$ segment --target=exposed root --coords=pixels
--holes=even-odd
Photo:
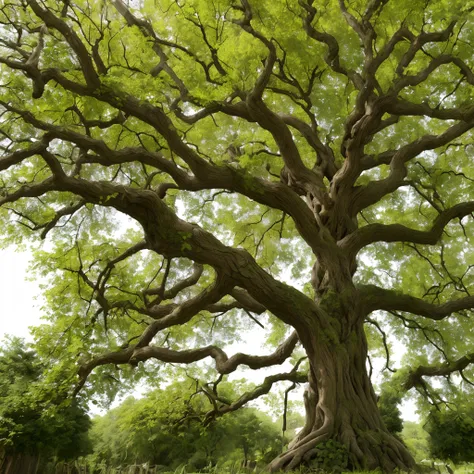
[[[367,431],[357,434],[351,429],[347,429],[338,437],[333,428],[328,424],[308,434],[291,447],[288,451],[282,454],[272,461],[267,468],[271,472],[276,472],[281,470],[289,471],[303,464],[309,463],[318,453],[318,446],[329,439],[335,439],[345,445],[349,452],[349,469],[366,469],[371,470],[380,469],[384,472],[392,472],[397,469],[408,471],[415,467],[415,463],[412,457],[403,444],[387,432],[383,431]]]
[[[268,467],[269,471],[273,472],[281,470],[291,470],[303,463],[309,461],[311,456],[309,455],[317,445],[330,438],[330,430],[324,429],[324,427],[319,430],[309,434],[309,435],[299,442],[292,448],[275,459]]]
[[[331,344],[326,346],[316,343],[306,348],[310,362],[310,368],[307,387],[304,396],[306,419],[305,425],[287,450],[270,463],[267,470],[274,472],[281,470],[289,471],[303,464],[308,464],[324,450],[331,448],[322,444],[329,440],[333,440],[340,444],[347,452],[348,464],[347,468],[351,470],[380,470],[390,473],[397,469],[407,471],[415,468],[414,460],[404,445],[386,430],[378,410],[376,397],[365,366],[367,351],[362,324],[352,329],[358,337],[344,339],[344,344],[337,346],[337,352]]]

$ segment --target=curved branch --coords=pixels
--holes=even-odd
[[[309,298],[299,291],[275,279],[258,265],[254,258],[246,251],[225,246],[213,235],[195,224],[191,224],[179,219],[173,211],[152,191],[132,188],[107,182],[88,181],[80,178],[73,178],[58,172],[54,177],[48,178],[40,184],[32,186],[24,186],[16,192],[0,200],[0,204],[15,201],[23,197],[39,196],[49,191],[59,191],[75,193],[90,203],[114,208],[128,215],[140,223],[144,231],[149,248],[166,257],[186,257],[198,263],[211,265],[224,278],[226,290],[219,291],[219,297],[211,292],[207,295],[214,297],[205,304],[216,302],[234,286],[239,286],[248,291],[249,295],[285,322],[291,325],[297,330],[304,331],[306,324],[304,313],[311,319],[317,314],[322,315],[321,309]],[[158,329],[168,320],[164,318],[154,322]],[[299,302],[299,312],[295,315],[294,308],[295,301]],[[174,310],[167,318],[173,319]],[[176,311],[181,312],[185,306],[181,306]]]
[[[31,185],[32,184],[27,184],[22,186],[17,190],[10,194],[5,194],[0,192],[0,206],[9,203],[15,202],[22,198],[29,197],[39,197],[45,194],[50,191],[54,191],[56,188],[55,177],[49,177],[40,183]]]
[[[145,295],[157,295],[161,297],[161,299],[172,299],[180,292],[184,289],[194,285],[198,282],[203,272],[203,266],[195,263],[193,266],[193,273],[188,277],[182,280],[174,286],[168,290],[164,290],[164,288],[155,288],[149,289],[145,291]]]
[[[449,55],[440,55],[432,60],[427,67],[415,75],[409,76],[404,76],[398,81],[394,85],[391,91],[397,94],[404,88],[409,86],[413,87],[423,82],[438,68],[443,65],[450,64],[450,63],[455,64],[466,77],[469,83],[474,84],[474,75],[467,65],[460,59]]]
[[[238,353],[229,358],[223,350],[215,345],[197,349],[177,351],[155,346],[141,346],[140,342],[135,346],[118,351],[107,353],[97,357],[80,366],[78,373],[80,379],[74,393],[77,394],[84,384],[92,371],[97,367],[109,364],[130,364],[134,365],[150,359],[156,359],[163,362],[188,364],[210,357],[214,359],[217,371],[221,374],[228,374],[236,370],[239,365],[246,365],[253,369],[258,369],[281,364],[290,357],[298,341],[298,335],[294,331],[271,355],[259,356]]]
[[[468,296],[437,305],[409,295],[404,294],[394,290],[383,289],[374,285],[362,285],[358,287],[366,309],[369,313],[376,310],[397,311],[402,311],[428,318],[434,320],[441,320],[457,312],[464,310],[470,310],[474,309],[474,296]]]
[[[348,70],[340,64],[339,45],[335,37],[325,32],[318,31],[312,24],[313,21],[317,14],[317,10],[313,5],[314,2],[310,0],[299,0],[299,5],[305,10],[306,15],[303,19],[303,25],[307,35],[318,42],[327,45],[328,50],[324,58],[325,62],[332,70],[349,78],[356,88],[361,88],[363,83],[360,75],[352,70]]]
[[[266,307],[261,304],[252,297],[246,290],[237,287],[233,288],[230,294],[239,304],[242,308],[254,313],[261,314],[266,311]]]
[[[256,399],[263,395],[269,393],[275,383],[282,381],[290,381],[294,383],[305,383],[308,381],[308,377],[306,373],[298,372],[294,368],[291,372],[272,375],[265,378],[262,384],[253,389],[252,391],[244,393],[239,399],[229,405],[221,405],[218,409],[218,411],[212,410],[206,414],[206,418],[209,420],[216,416],[220,416],[239,409],[243,406],[251,401]]]
[[[420,366],[413,370],[411,370],[404,385],[405,390],[410,390],[411,388],[423,385],[423,377],[444,376],[448,376],[455,372],[461,372],[469,365],[474,363],[474,352],[462,357],[454,361],[438,366],[434,365],[428,366]]]
[[[216,346],[208,346],[203,348],[180,351],[176,351],[162,347],[152,346],[140,347],[134,350],[129,361],[132,364],[150,359],[156,359],[163,362],[188,364],[194,362],[210,357],[214,359],[217,371],[221,374],[228,374],[235,371],[239,365],[245,365],[254,370],[281,364],[290,357],[298,341],[297,333],[293,332],[290,337],[283,342],[272,354],[263,356],[248,355],[243,353],[238,353],[229,358],[225,352],[220,348]]]
[[[428,117],[443,120],[459,120],[457,121],[467,120],[474,115],[474,106],[450,108],[441,108],[439,107],[433,108],[427,103],[416,104],[402,98],[398,98],[395,100],[387,101],[383,108],[384,112],[398,116],[413,116]]]
[[[302,160],[300,153],[286,122],[288,122],[288,117],[285,119],[272,111],[267,107],[263,100],[250,94],[248,97],[247,103],[251,116],[258,124],[271,133],[278,146],[285,164],[286,180],[289,187],[293,187],[299,194],[304,194],[309,193],[316,198],[327,210],[333,206],[323,180],[323,175],[306,167]],[[293,125],[297,123],[293,120]]]
[[[302,236],[316,253],[326,246],[318,231],[319,228],[312,212],[296,193],[284,184],[272,182],[242,173],[229,166],[221,167],[209,163],[183,142],[167,116],[162,110],[147,103],[143,103],[130,96],[120,97],[111,91],[112,97],[105,93],[99,94],[97,97],[155,127],[169,143],[171,147],[190,167],[195,177],[188,174],[158,152],[152,152],[139,148],[126,148],[116,151],[109,148],[104,142],[70,130],[65,127],[57,126],[41,121],[30,112],[19,109],[1,100],[0,104],[7,110],[19,115],[28,123],[47,132],[47,139],[58,138],[76,143],[81,148],[94,150],[99,156],[92,158],[89,154],[84,162],[93,161],[107,166],[136,160],[155,167],[168,173],[183,190],[226,189],[237,192],[263,204],[283,211],[292,217]],[[302,173],[311,175],[308,180],[323,181],[301,163],[297,167]],[[86,90],[82,90],[84,96],[90,93]]]
[[[229,293],[235,300],[225,303],[221,302],[217,303],[212,303],[204,307],[202,310],[215,314],[216,313],[223,313],[231,310],[232,309],[242,309],[246,311],[258,314],[264,313],[267,309],[266,307],[251,297],[247,291],[240,288],[233,288]],[[141,310],[138,308],[133,308],[138,311],[157,320],[169,315],[178,308],[179,304],[173,303],[162,305],[160,304],[156,305],[152,303],[150,307],[145,310]]]
[[[435,220],[432,227],[429,231],[422,231],[410,228],[400,224],[382,225],[384,224],[370,224],[359,229],[338,242],[339,247],[347,250],[352,255],[356,255],[360,250],[368,245],[378,242],[408,242],[416,244],[434,245],[438,243],[443,234],[445,227],[454,219],[460,219],[474,213],[474,201],[469,201],[454,206],[441,212]]]
[[[439,135],[426,135],[408,144],[403,146],[393,154],[390,163],[390,173],[388,177],[382,180],[370,182],[368,185],[360,187],[354,194],[354,198],[352,212],[354,215],[371,205],[377,202],[386,195],[394,191],[404,184],[404,180],[407,174],[406,163],[420,154],[425,151],[434,149],[446,145],[456,138],[462,135],[474,127],[474,108],[471,114],[464,120],[456,123],[448,128]]]
[[[386,334],[385,332],[380,325],[376,320],[370,318],[366,318],[365,321],[366,322],[376,327],[382,338],[382,342],[384,347],[386,359],[385,362],[385,366],[383,370],[387,369],[391,372],[395,372],[395,370],[390,367],[390,352]]]
[[[217,302],[230,291],[233,285],[227,278],[220,277],[211,285],[195,296],[174,307],[170,313],[153,322],[146,328],[135,347],[139,348],[148,346],[158,332],[166,328],[176,325],[181,325],[191,320],[196,314],[205,309],[209,305]]]
[[[49,222],[39,225],[34,230],[42,228],[43,230],[40,235],[42,239],[45,239],[47,235],[58,223],[63,217],[67,216],[71,216],[79,210],[85,206],[85,201],[81,200],[75,204],[68,206],[56,211],[55,216]]]
[[[0,159],[0,171],[3,171],[14,165],[21,163],[24,159],[40,154],[47,149],[51,137],[45,136],[41,140],[33,144],[28,148],[15,151],[7,155],[2,156]]]
[[[28,3],[36,15],[43,20],[46,25],[50,28],[53,28],[60,32],[76,54],[78,58],[84,77],[89,88],[94,89],[100,86],[100,82],[99,77],[95,71],[93,62],[86,48],[72,28],[69,27],[65,21],[55,16],[50,10],[41,8],[39,4],[34,0],[28,0]]]

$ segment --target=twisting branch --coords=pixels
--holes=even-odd
[[[15,151],[7,155],[3,155],[0,159],[0,171],[3,171],[17,164],[19,164],[25,159],[41,153],[46,150],[52,137],[45,135],[41,140],[35,143],[28,148]]]
[[[365,246],[378,242],[409,242],[415,244],[436,245],[442,237],[445,228],[453,219],[461,219],[474,213],[474,201],[467,201],[459,204],[440,212],[429,231],[423,231],[412,229],[400,224],[383,225],[385,224],[370,224],[357,230],[340,241],[338,245],[342,248],[355,255]]]
[[[143,338],[135,345],[122,350],[105,354],[94,358],[81,366],[78,373],[80,380],[75,390],[77,394],[86,381],[88,376],[96,367],[112,363],[117,365],[124,364],[130,364],[134,365],[150,359],[155,359],[163,362],[182,363],[188,364],[210,357],[214,359],[217,371],[221,374],[228,374],[236,370],[239,365],[246,365],[253,369],[258,369],[281,364],[290,357],[298,341],[298,335],[294,331],[272,354],[265,356],[257,356],[238,353],[229,358],[223,350],[215,346],[209,346],[198,349],[178,351],[156,346],[142,345],[144,342]]]
[[[76,54],[81,66],[82,71],[88,87],[92,90],[100,86],[100,81],[91,58],[86,48],[72,28],[70,28],[64,20],[56,16],[48,9],[43,9],[36,0],[28,0],[27,2],[38,17],[42,19],[48,28],[54,29],[60,32]]]
[[[395,152],[390,162],[390,173],[387,178],[377,181],[372,181],[368,185],[360,187],[355,194],[352,212],[355,214],[377,202],[386,195],[396,190],[403,185],[407,174],[406,164],[421,153],[426,151],[435,149],[446,145],[455,139],[459,137],[474,127],[474,109],[462,120],[450,126],[442,133],[438,135],[426,135],[408,144],[403,146]]]
[[[454,361],[442,365],[420,366],[410,371],[406,381],[404,384],[404,388],[408,390],[414,387],[422,386],[424,381],[422,377],[448,376],[456,372],[462,373],[463,370],[471,364],[474,364],[474,353],[470,353]]]
[[[474,296],[468,296],[437,305],[409,295],[393,290],[385,289],[372,285],[360,285],[359,290],[362,298],[365,303],[365,307],[368,312],[379,310],[392,311],[403,311],[425,317],[434,320],[441,320],[452,315],[454,313],[464,310],[469,310],[474,309]]]
[[[209,422],[217,416],[221,416],[241,408],[246,404],[270,392],[274,384],[281,381],[290,381],[294,383],[303,383],[307,382],[308,378],[307,374],[303,372],[299,372],[295,369],[290,372],[286,373],[277,374],[265,377],[263,383],[251,391],[245,393],[237,400],[228,405],[223,404],[216,409],[210,411],[206,414],[206,418]]]
[[[390,367],[390,350],[388,345],[386,333],[385,332],[377,321],[371,318],[366,318],[365,321],[370,324],[371,324],[376,327],[382,338],[382,341],[384,348],[386,356],[385,363],[385,369],[389,370],[391,372],[395,372],[395,370]]]
[[[54,217],[52,220],[45,224],[38,225],[35,230],[43,228],[43,230],[40,235],[42,239],[45,239],[48,233],[55,227],[56,227],[59,222],[63,217],[68,216],[72,217],[79,210],[84,207],[85,201],[81,200],[75,204],[65,207],[56,212]]]
[[[304,10],[306,14],[303,19],[303,23],[306,33],[315,40],[326,45],[328,49],[327,53],[324,58],[327,65],[334,71],[348,77],[353,83],[356,88],[362,87],[362,79],[360,75],[353,70],[349,70],[342,66],[340,62],[339,51],[339,45],[335,37],[325,32],[319,31],[312,25],[313,21],[317,14],[317,10],[313,5],[314,2],[310,0],[299,0],[299,4]]]
[[[193,273],[188,277],[182,280],[171,288],[167,290],[161,287],[157,288],[152,288],[145,291],[145,295],[158,295],[162,300],[169,299],[173,299],[178,293],[187,288],[196,284],[199,280],[202,274],[203,270],[203,266],[199,264],[195,263],[193,266]]]
[[[108,165],[137,160],[163,170],[172,176],[182,189],[195,190],[203,189],[224,188],[241,193],[263,204],[280,209],[293,218],[303,237],[307,240],[316,253],[327,244],[322,240],[313,214],[295,193],[285,185],[272,183],[268,181],[248,175],[243,175],[230,167],[223,168],[215,166],[203,159],[190,147],[183,142],[167,116],[159,109],[148,104],[139,103],[133,97],[123,98],[113,96],[113,100],[106,94],[107,100],[131,115],[141,119],[158,129],[172,146],[175,152],[187,162],[195,176],[191,177],[171,161],[158,152],[151,152],[136,148],[125,148],[115,153],[103,142],[65,128],[43,122],[29,112],[15,107],[3,101],[0,102],[5,109],[21,116],[23,120],[42,130],[49,132],[48,139],[57,138],[75,143],[82,148],[92,150],[98,155],[91,160],[87,154],[87,161]],[[300,163],[301,170],[310,171]],[[126,106],[127,102],[131,105],[130,109]]]
[[[216,370],[221,374],[228,374],[236,370],[239,365],[245,365],[254,370],[275,365],[280,365],[291,355],[298,341],[298,337],[295,331],[290,337],[286,340],[271,354],[267,356],[254,356],[241,353],[238,353],[229,358],[223,350],[215,346],[210,346],[199,349],[195,349],[182,351],[175,351],[168,349],[154,346],[138,347],[132,354],[128,362],[133,364],[153,358],[163,362],[186,363],[196,362],[205,358],[210,357],[214,359],[216,366]]]
[[[309,379],[297,365],[289,372],[267,377],[263,383],[231,403],[218,395],[217,383],[242,364],[255,369],[281,363],[291,356],[299,338],[310,359],[310,385],[305,396],[308,419],[299,439],[272,467],[290,469],[316,452],[318,442],[329,438],[342,439],[352,450],[354,465],[372,457],[371,442],[362,431],[377,429],[385,441],[368,465],[409,468],[413,459],[381,427],[374,408],[371,388],[365,372],[366,343],[362,326],[364,319],[381,333],[389,367],[389,350],[383,326],[367,315],[378,309],[394,313],[411,329],[415,326],[448,360],[449,352],[443,353],[441,325],[436,338],[425,328],[454,314],[474,309],[467,271],[458,279],[441,245],[439,263],[430,262],[443,281],[434,285],[420,298],[356,282],[357,253],[375,242],[407,242],[423,258],[430,258],[416,245],[435,245],[461,235],[448,236],[448,227],[458,218],[468,237],[474,205],[468,198],[472,185],[463,169],[469,164],[469,134],[474,128],[474,105],[461,102],[472,95],[474,73],[460,45],[464,40],[450,16],[438,32],[433,24],[384,18],[387,0],[369,0],[363,5],[343,0],[330,0],[326,8],[314,0],[298,0],[299,10],[287,18],[293,28],[303,28],[292,36],[274,13],[281,10],[254,0],[238,0],[195,7],[175,1],[158,21],[149,20],[124,0],[90,3],[89,9],[64,1],[64,9],[40,0],[12,0],[0,8],[0,26],[6,37],[0,40],[0,63],[5,74],[0,103],[0,159],[2,216],[17,215],[31,229],[46,232],[81,211],[83,229],[75,217],[68,222],[76,252],[71,259],[57,256],[58,266],[67,267],[66,292],[77,291],[78,308],[84,308],[67,330],[81,336],[102,330],[90,321],[103,313],[107,336],[93,339],[97,355],[80,367],[78,391],[93,370],[105,364],[135,364],[149,359],[177,364],[209,360],[222,377],[203,388],[212,405],[208,419],[236,409],[266,392],[281,379],[296,384]],[[188,342],[211,337],[221,319],[237,328],[233,315],[252,318],[267,311],[296,331],[272,353],[263,357],[246,354],[227,355],[218,344],[187,350],[172,338],[175,331]],[[254,205],[282,215],[280,237],[295,246],[295,266],[287,254],[263,268],[247,250],[230,244],[248,219]],[[380,221],[395,214],[382,199],[404,186],[412,186],[436,217],[422,230]],[[97,228],[111,209],[135,221],[139,236],[123,250],[127,235],[101,255],[103,230]],[[466,371],[473,354],[453,362],[414,369],[406,385],[430,392],[426,377]],[[287,262],[297,272],[307,259],[315,262],[304,293],[278,280],[269,272]],[[345,389],[362,402],[360,411],[338,404],[330,387]],[[440,177],[452,155],[435,153],[459,142],[464,145],[452,167],[453,176]],[[208,212],[198,210],[210,195],[231,193]],[[339,377],[340,343],[345,345],[350,377]],[[416,158],[433,164],[437,176],[411,165]],[[429,324],[413,324],[398,310],[431,320]],[[190,326],[202,322],[209,327],[195,339]],[[232,220],[215,221],[222,211],[238,209]],[[362,228],[358,215],[368,207],[367,224]],[[416,199],[396,204],[416,211]],[[71,310],[69,302],[54,301],[59,309]],[[464,184],[447,198],[456,180]],[[448,289],[454,294],[452,301],[442,300]],[[23,89],[32,82],[33,99]],[[205,229],[216,227],[221,240]],[[294,47],[307,38],[308,48]],[[116,340],[123,348],[110,351]],[[192,223],[201,215],[202,225]],[[14,5],[24,8],[16,15]],[[447,79],[437,80],[447,70]]]

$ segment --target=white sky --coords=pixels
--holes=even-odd
[[[39,293],[38,285],[34,282],[25,280],[28,276],[28,263],[31,257],[29,253],[23,252],[16,252],[11,249],[0,250],[0,340],[7,334],[30,339],[28,327],[40,323],[40,301],[35,301],[35,298]]]
[[[0,341],[7,334],[13,335],[31,340],[28,327],[40,324],[41,313],[40,308],[41,304],[40,291],[36,283],[28,280],[28,265],[31,255],[27,252],[15,252],[12,248],[0,251]],[[401,408],[404,420],[418,421],[418,416],[415,411],[416,406],[410,401],[406,401]],[[256,349],[255,344],[249,344],[249,347]],[[251,375],[246,370],[245,376]],[[243,347],[237,349],[242,351]]]

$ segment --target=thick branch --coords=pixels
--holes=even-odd
[[[182,325],[189,321],[198,313],[203,310],[209,305],[215,303],[228,293],[232,287],[231,282],[226,279],[220,278],[214,282],[212,286],[206,288],[196,296],[187,300],[173,308],[172,312],[156,320],[148,326],[141,336],[139,341],[135,347],[139,348],[148,346],[158,332],[166,328],[176,325]]]
[[[328,49],[327,53],[324,58],[325,62],[333,71],[348,77],[352,82],[356,88],[362,87],[362,79],[360,75],[354,71],[347,69],[341,65],[339,54],[339,45],[335,37],[325,32],[319,31],[312,25],[312,23],[317,14],[317,10],[313,5],[313,0],[299,0],[299,5],[305,10],[306,15],[303,19],[303,25],[307,34],[312,38],[318,42],[326,45]]]
[[[60,191],[71,192],[94,204],[112,207],[130,216],[143,226],[149,248],[166,257],[186,257],[198,263],[212,265],[220,275],[225,275],[227,287],[239,286],[245,289],[252,297],[285,322],[302,331],[306,326],[306,318],[310,319],[321,312],[317,305],[309,298],[297,290],[276,280],[259,266],[247,251],[224,246],[217,238],[197,225],[188,223],[180,219],[176,215],[153,191],[136,189],[105,182],[93,182],[68,176],[58,173],[52,178],[46,179],[43,183],[33,186],[24,186],[15,193],[0,200],[0,204],[15,201],[23,197],[39,196],[49,191]],[[300,310],[297,314],[293,311],[295,302],[300,300]],[[224,291],[215,301],[228,292]],[[156,321],[158,326],[165,323]]]
[[[406,163],[420,154],[425,151],[434,149],[446,145],[456,138],[459,137],[474,127],[474,111],[472,116],[466,117],[466,121],[461,121],[451,126],[439,135],[426,135],[402,147],[394,153],[390,163],[390,175],[385,179],[372,182],[365,186],[361,187],[355,194],[352,212],[354,215],[371,205],[377,203],[381,198],[397,189],[402,185],[407,174]]]
[[[133,352],[129,361],[132,364],[136,362],[143,361],[153,358],[164,362],[189,364],[210,357],[214,359],[217,371],[222,374],[228,374],[236,370],[239,365],[245,365],[252,369],[258,369],[282,364],[292,353],[298,341],[298,337],[295,331],[291,336],[280,345],[272,354],[264,356],[246,355],[248,354],[238,353],[229,358],[223,350],[216,346],[208,346],[203,348],[180,351],[176,351],[161,347],[153,346],[149,346],[138,348]]]
[[[100,80],[94,68],[93,62],[86,48],[72,28],[69,27],[66,22],[54,15],[50,10],[41,8],[39,4],[34,0],[28,0],[28,3],[36,15],[43,20],[46,25],[59,31],[64,37],[76,54],[80,63],[87,84],[92,90],[100,86]]]
[[[194,174],[193,178],[158,152],[149,152],[140,148],[127,148],[117,151],[111,150],[103,141],[94,139],[63,127],[54,125],[41,121],[29,112],[17,108],[3,101],[0,104],[8,110],[19,115],[28,123],[49,132],[48,136],[70,141],[85,149],[91,149],[98,154],[97,158],[92,158],[88,154],[85,162],[95,160],[100,164],[110,165],[137,160],[167,172],[183,190],[218,189],[228,189],[244,195],[267,206],[282,210],[293,218],[302,236],[316,253],[326,245],[319,235],[318,226],[311,211],[295,192],[286,185],[243,174],[229,166],[219,167],[211,164],[202,158],[190,147],[183,142],[167,116],[162,110],[149,104],[140,102],[131,96],[120,97],[111,91],[97,97],[155,127],[167,140],[173,150],[187,162]],[[318,176],[301,164],[297,166],[302,173],[311,175],[309,181]],[[79,87],[81,95],[88,95],[88,91]],[[320,177],[316,181],[322,181]]]
[[[0,171],[3,171],[14,165],[21,163],[24,159],[41,153],[48,148],[49,140],[46,136],[42,140],[35,143],[28,148],[16,151],[4,156],[0,158]]]
[[[118,351],[104,354],[93,359],[80,367],[78,373],[80,380],[76,390],[76,394],[84,384],[90,373],[97,367],[109,364],[136,364],[151,359],[155,359],[165,362],[189,364],[210,357],[214,359],[217,371],[222,374],[228,374],[236,370],[239,365],[246,365],[254,370],[281,364],[290,357],[298,341],[298,335],[294,331],[272,354],[264,356],[257,356],[238,353],[229,358],[223,350],[216,346],[208,346],[204,348],[180,351],[171,350],[166,348],[154,346],[145,346],[141,348],[140,344]]]
[[[382,225],[384,224],[370,224],[359,229],[341,240],[338,244],[341,248],[346,249],[353,255],[357,254],[363,247],[378,242],[409,242],[417,244],[434,245],[438,243],[443,234],[445,227],[454,219],[460,219],[474,213],[474,201],[469,201],[454,206],[441,212],[435,220],[432,227],[429,231],[422,231],[410,228],[400,224]]]
[[[404,385],[405,390],[409,390],[414,387],[423,385],[423,377],[444,376],[448,376],[455,372],[461,372],[469,365],[474,363],[474,353],[470,353],[454,361],[438,366],[433,365],[431,366],[420,366],[410,372],[407,380]]]
[[[358,287],[365,304],[365,307],[368,312],[379,310],[394,311],[402,311],[425,317],[434,320],[441,320],[459,311],[474,309],[474,296],[468,296],[437,305],[409,295],[404,294],[394,290],[383,289],[374,285],[362,285]]]

